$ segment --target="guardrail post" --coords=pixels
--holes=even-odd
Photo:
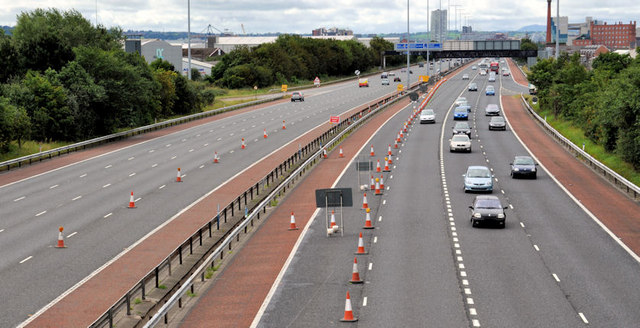
[[[156,266],[155,271],[155,287],[158,288],[159,288],[159,268],[160,267]]]
[[[131,315],[131,312],[130,295],[128,292],[125,297],[126,301],[127,313],[127,315]]]
[[[193,243],[193,239],[192,235],[189,239],[189,243],[190,253],[191,256],[193,253],[193,246],[192,248]]]
[[[113,319],[112,308],[110,308],[108,312],[108,315],[109,327],[113,327]]]
[[[199,244],[201,247],[203,242],[202,239],[202,229],[199,229]]]
[[[145,283],[144,279],[145,281],[144,277],[141,282],[141,295],[142,293],[141,297],[143,301],[144,300],[146,299],[146,288]]]
[[[182,261],[183,263],[182,258],[182,246],[181,244],[178,248],[179,258],[179,264],[181,265],[183,264]]]

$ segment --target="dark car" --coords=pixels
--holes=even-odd
[[[291,102],[300,101],[304,102],[304,94],[303,96],[302,92],[296,92],[298,91],[294,92],[293,92],[291,96]]]
[[[453,135],[458,134],[465,134],[469,136],[471,139],[471,128],[467,122],[457,122],[453,128],[452,129],[452,133]]]
[[[401,78],[397,76],[395,76],[393,81],[396,82],[401,82]]]
[[[536,180],[537,174],[537,165],[534,161],[530,156],[515,156],[513,163],[511,163],[511,178],[524,177],[530,177]]]
[[[506,122],[503,116],[495,116],[490,119],[489,124],[489,130],[506,130]]]
[[[471,212],[471,216],[470,220],[473,226],[476,226],[482,222],[493,223],[498,224],[500,228],[505,228],[506,216],[504,210],[508,207],[503,207],[498,197],[489,195],[483,195],[481,196],[476,196],[473,201],[471,206],[469,206]]]

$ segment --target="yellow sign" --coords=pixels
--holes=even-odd
[[[397,89],[397,91],[403,91],[404,89],[404,88],[403,84],[398,84]]]
[[[283,84],[281,87],[281,92],[286,92],[288,87],[288,85]]]
[[[429,76],[424,75],[420,75],[422,76],[419,76],[419,81],[422,82],[428,82],[429,80]]]

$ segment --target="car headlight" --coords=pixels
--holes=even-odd
[[[514,171],[517,172],[519,171],[519,168],[514,168]]]
[[[499,213],[497,217],[501,219],[502,219],[506,216],[505,215],[501,213],[500,215]]]
[[[479,213],[474,213],[473,216],[475,218],[481,218],[481,214]]]
[[[458,130],[453,130],[453,133],[458,133]]]

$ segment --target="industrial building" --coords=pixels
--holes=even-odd
[[[433,40],[442,42],[442,41],[446,40],[447,30],[447,10],[442,10],[438,9],[431,12],[431,22],[430,27],[431,35]]]

